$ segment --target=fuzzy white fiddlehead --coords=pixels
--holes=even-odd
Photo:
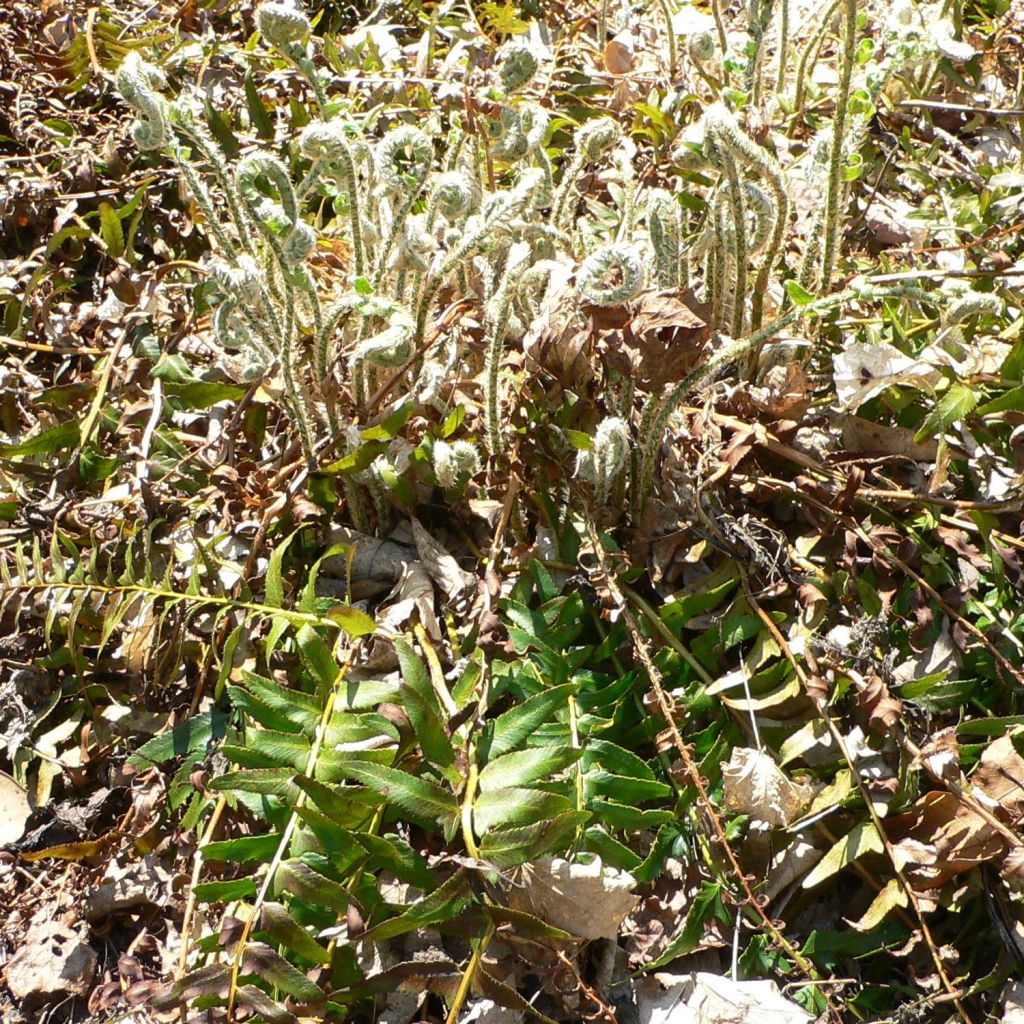
[[[313,122],[304,129],[300,139],[300,149],[303,154],[314,161],[323,161],[327,166],[328,172],[338,180],[347,193],[350,215],[350,229],[353,254],[353,269],[356,276],[361,277],[365,273],[362,216],[362,201],[360,195],[355,159],[350,142],[350,126],[338,119],[327,122]]]
[[[528,144],[531,151],[535,151],[546,143],[550,124],[550,113],[543,107],[533,102],[520,106],[519,111],[522,129],[526,135]]]
[[[510,247],[500,282],[489,305],[487,319],[488,351],[485,372],[485,402],[488,450],[493,457],[502,451],[501,425],[499,419],[498,387],[501,351],[509,320],[515,283],[524,264],[529,260],[531,252],[529,244],[519,241]]]
[[[487,131],[492,154],[502,160],[512,162],[520,159],[527,154],[529,146],[528,138],[523,129],[521,120],[515,109],[509,106],[501,106],[497,119],[492,119],[487,122]]]
[[[316,233],[300,219],[297,196],[287,169],[277,157],[265,152],[257,152],[243,159],[235,170],[235,186],[243,206],[260,230],[279,272],[279,293],[283,300],[283,317],[274,311],[273,305],[267,307],[278,337],[283,381],[307,459],[311,464],[313,459],[312,428],[313,417],[305,386],[294,364],[296,321],[295,288],[302,288],[317,320],[317,333],[323,333],[318,296],[303,263],[315,244]]]
[[[291,0],[267,0],[256,10],[256,22],[260,33],[266,41],[278,49],[287,50],[291,45],[304,39],[310,31],[310,21],[299,5]]]
[[[765,249],[763,261],[754,286],[751,318],[752,326],[758,328],[761,322],[764,295],[767,289],[769,275],[780,253],[784,234],[789,218],[789,198],[782,170],[777,160],[742,129],[735,117],[723,104],[717,103],[709,107],[704,118],[707,140],[715,147],[729,155],[735,163],[748,169],[767,187],[775,206],[774,222]],[[742,194],[734,204],[742,209]],[[734,183],[730,175],[730,190]]]
[[[123,98],[137,113],[138,119],[132,128],[132,136],[137,146],[143,150],[160,149],[167,144],[169,137],[166,113],[166,101],[156,91],[167,83],[164,76],[158,69],[142,60],[135,51],[130,51],[124,60],[116,76],[117,88]]]
[[[411,355],[411,342],[413,331],[413,321],[407,313],[400,311],[392,315],[388,327],[360,342],[350,357],[354,369],[364,363],[393,368],[403,365]]]
[[[437,241],[426,229],[426,221],[424,215],[414,215],[406,218],[395,246],[395,252],[390,267],[402,273],[422,273],[428,269],[431,257],[437,248]]]
[[[434,184],[428,205],[428,225],[433,222],[429,212],[435,210],[441,213],[450,223],[454,223],[472,213],[480,205],[481,191],[475,178],[468,174],[460,171],[449,171],[439,176]]]
[[[220,304],[214,312],[213,321],[215,334],[220,345],[226,353],[240,352],[244,360],[235,376],[243,383],[248,383],[261,379],[267,372],[274,359],[271,342],[265,327],[253,313],[240,307],[233,298],[228,298]]]
[[[943,318],[943,327],[952,328],[964,322],[974,316],[999,316],[1002,310],[1002,303],[998,296],[988,293],[981,293],[973,291],[968,291],[952,303],[948,308]]]
[[[428,136],[417,128],[406,125],[391,130],[382,138],[375,151],[375,164],[378,175],[389,189],[401,193],[418,192],[424,181],[433,161],[433,146]]]
[[[417,348],[423,341],[431,307],[439,289],[449,275],[488,244],[498,232],[528,204],[542,178],[541,172],[530,168],[520,178],[513,189],[490,194],[482,203],[481,212],[468,220],[457,245],[444,256],[435,260],[435,265],[425,277],[417,304],[416,325],[414,343]]]
[[[614,483],[625,465],[630,449],[630,435],[628,426],[624,420],[618,417],[608,417],[600,423],[593,438],[593,446],[591,450],[578,452],[576,474],[593,486],[595,501],[600,508],[606,505]]]
[[[608,117],[600,117],[587,122],[578,132],[575,142],[580,151],[584,153],[587,160],[594,161],[614,146],[621,137],[621,132],[615,121]]]
[[[611,306],[623,303],[634,297],[644,287],[644,272],[642,259],[638,251],[630,245],[619,243],[610,243],[598,249],[584,260],[577,273],[577,282],[581,294],[586,301],[599,306]]]
[[[769,193],[753,182],[745,181],[742,185],[746,208],[753,216],[753,228],[748,241],[749,251],[752,256],[762,253],[774,228],[776,211],[774,201]]]
[[[712,59],[716,51],[716,43],[713,33],[705,31],[691,35],[688,44],[688,52],[690,57],[695,63],[702,64]]]
[[[713,241],[708,254],[708,276],[709,299],[712,309],[712,323],[717,329],[724,330],[730,325],[732,316],[732,302],[735,291],[735,279],[733,255],[733,235],[729,227],[728,206],[724,189],[718,188],[709,205],[709,220],[713,235]]]
[[[317,238],[315,230],[303,221],[300,220],[294,224],[283,240],[282,248],[286,261],[290,267],[296,267],[308,258],[315,246]]]
[[[513,40],[503,46],[499,56],[498,78],[505,93],[510,94],[525,88],[534,78],[539,68],[539,61],[532,48],[522,43]]]
[[[278,158],[268,153],[258,152],[246,157],[239,163],[235,174],[236,186],[241,197],[263,230],[275,236],[283,234],[292,229],[299,219],[298,204],[294,187],[286,167]],[[269,198],[259,187],[260,178],[265,178],[271,185],[276,195],[276,199]]]
[[[455,441],[450,444],[443,440],[436,440],[433,446],[432,455],[433,467],[439,486],[446,490],[453,488],[465,477],[471,477],[481,470],[481,458],[475,446],[469,442],[462,440]]]
[[[256,304],[261,296],[261,290],[265,283],[265,273],[251,256],[241,254],[233,265],[220,258],[211,261],[209,269],[211,275],[224,291],[248,304]]]
[[[550,116],[547,110],[538,104],[528,103],[518,108],[522,129],[526,137],[529,155],[531,153],[544,176],[543,184],[538,188],[532,204],[537,209],[550,205],[553,192],[553,174],[550,160],[544,147],[548,138],[550,123]]]
[[[843,37],[840,58],[840,77],[833,125],[829,172],[825,206],[821,269],[819,279],[823,288],[828,289],[831,283],[832,272],[839,248],[842,214],[841,205],[845,190],[843,175],[844,145],[846,134],[852,76],[856,55],[857,17],[857,0],[842,0],[843,24]]]
[[[671,194],[662,189],[653,189],[649,196],[647,210],[647,221],[652,247],[655,253],[656,279],[660,288],[673,288],[679,286],[682,226],[679,204]]]
[[[552,202],[552,224],[563,229],[572,216],[572,205],[569,201],[576,183],[586,164],[597,160],[617,143],[621,135],[617,123],[608,117],[600,117],[587,122],[577,131],[574,141],[576,149],[573,159],[564,170],[562,180]]]
[[[373,275],[373,285],[377,289],[383,280],[392,249],[401,236],[408,215],[422,190],[433,161],[433,144],[426,134],[411,126],[401,126],[388,132],[378,145],[375,156],[376,169],[386,188],[397,196],[397,201],[384,242],[378,253]]]
[[[731,296],[725,305],[729,313],[721,324],[737,337],[742,333],[745,309],[747,263],[746,214],[739,172],[739,163],[743,158],[743,134],[735,120],[721,104],[714,104],[707,111],[704,118],[706,155],[709,161],[721,168],[724,174],[732,221],[731,227],[726,235],[720,227],[719,236],[727,240],[732,280]]]

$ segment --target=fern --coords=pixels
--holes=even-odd
[[[530,726],[564,705],[565,687],[498,717],[487,727],[470,775],[480,779],[479,793],[453,769],[455,748],[475,750],[470,724],[451,729],[446,708],[453,695],[436,691],[427,665],[407,642],[397,639],[403,678],[384,688],[349,687],[347,673],[356,652],[339,639],[329,648],[318,630],[305,623],[294,638],[304,664],[300,688],[287,687],[266,676],[248,673],[225,690],[236,719],[218,749],[235,767],[211,780],[208,787],[224,801],[266,822],[267,834],[208,842],[202,847],[205,863],[229,865],[233,877],[201,882],[194,891],[199,902],[224,905],[237,925],[225,933],[231,939],[214,951],[211,937],[196,944],[215,958],[186,971],[162,996],[158,1005],[219,1005],[282,1020],[299,1009],[324,1015],[371,995],[372,987],[357,981],[338,989],[308,980],[310,970],[320,964],[330,978],[352,973],[351,946],[330,939],[351,907],[358,907],[366,925],[362,941],[381,945],[408,932],[459,919],[486,935],[498,919],[504,926],[544,932],[546,925],[479,894],[465,869],[435,870],[398,834],[385,830],[396,819],[441,829],[450,843],[462,832],[466,850],[494,867],[508,868],[568,842],[588,815],[571,807],[570,799],[531,785],[565,770],[580,757],[580,749],[524,747]],[[396,906],[383,899],[373,880],[385,871],[425,893],[412,903]],[[517,1009],[522,997],[496,982],[477,964],[467,984]],[[375,709],[385,700],[403,707],[417,732],[415,745]],[[167,743],[138,752],[141,759],[169,752]],[[452,964],[437,992],[451,997]],[[460,699],[464,709],[473,691],[466,689]]]

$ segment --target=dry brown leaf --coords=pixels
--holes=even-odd
[[[1024,815],[1024,759],[1017,751],[1011,737],[1007,735],[994,740],[982,754],[978,766],[970,780],[974,787],[981,790],[985,797],[994,802],[1015,821]]]
[[[1012,980],[1007,983],[1002,995],[1002,1024],[1024,1024],[1024,980]]]
[[[591,350],[593,339],[593,325],[590,317],[581,309],[576,289],[570,284],[572,269],[560,266],[552,275],[542,306],[523,340],[523,349],[529,361],[548,371],[567,387],[580,388],[593,380],[595,374],[591,358]]]
[[[336,527],[331,530],[326,540],[328,547],[343,545],[354,548],[351,560],[351,581],[369,580],[392,583],[398,580],[414,558],[414,553],[409,547],[392,541],[375,538],[344,527]],[[322,573],[345,580],[349,571],[349,551],[340,554],[332,555],[323,560]]]
[[[771,367],[764,376],[762,384],[767,393],[767,397],[762,399],[764,411],[774,418],[784,417],[793,420],[800,420],[810,404],[809,386],[804,368],[801,363],[791,362]]]
[[[630,32],[624,30],[609,40],[605,47],[603,58],[605,70],[614,75],[623,75],[632,70],[634,63],[634,53],[632,36]]]
[[[22,1002],[25,1009],[35,1008],[51,999],[85,995],[91,986],[97,965],[97,956],[90,946],[81,939],[75,931],[60,922],[49,920],[44,917],[30,927],[20,947],[6,966],[6,982],[13,996]]]
[[[952,792],[931,792],[922,797],[909,812],[891,819],[886,824],[887,833],[897,848],[902,848],[908,858],[908,875],[918,888],[938,888],[950,878],[985,862],[1003,860],[1007,853],[1018,849],[984,817]],[[994,741],[986,748],[970,781],[974,798],[1014,828],[1024,814],[1024,759],[1017,752],[1010,737],[1004,736]],[[935,863],[924,863],[920,850],[934,847]],[[1012,874],[1016,861],[1012,860],[1009,866]]]
[[[853,342],[835,357],[833,365],[836,390],[840,408],[846,411],[854,411],[876,394],[893,385],[910,386],[930,393],[942,377],[941,371],[933,365],[905,355],[898,349],[887,343],[872,344],[863,342]]]
[[[411,521],[413,535],[420,560],[427,573],[451,600],[476,583],[476,576],[461,569],[454,557],[417,521],[414,517]]]
[[[874,453],[903,456],[920,462],[934,462],[938,454],[938,441],[934,438],[919,442],[914,441],[915,431],[907,428],[873,422],[851,414],[839,414],[833,420],[841,427],[843,447],[850,453]]]
[[[773,981],[735,981],[721,975],[700,973],[693,976],[657,975],[664,993],[656,999],[639,1000],[641,1024],[807,1024],[813,1017],[794,1002],[784,997]]]
[[[26,824],[32,810],[26,790],[5,772],[0,772],[0,847],[5,847],[19,840],[24,833]]]
[[[148,904],[157,905],[165,903],[169,894],[170,876],[161,865],[154,854],[149,854],[140,862],[122,868],[115,860],[109,863],[102,882],[86,894],[84,912],[87,919],[94,921],[106,918],[117,911]]]
[[[378,631],[384,635],[401,632],[402,628],[415,612],[430,637],[435,640],[441,640],[441,633],[434,609],[435,594],[433,582],[422,564],[418,561],[408,564],[391,596],[395,599],[393,603],[377,612]]]
[[[696,300],[692,292],[650,291],[644,293],[625,307],[622,333],[613,332],[603,345],[605,358],[621,372],[634,376],[644,387],[655,388],[680,381],[695,369],[701,360],[705,343],[712,332],[709,325],[710,309]],[[606,310],[596,316],[596,325],[599,329],[605,326],[604,320],[613,315]]]
[[[890,199],[876,196],[865,213],[864,220],[873,238],[880,246],[903,245],[909,243],[917,249],[927,243],[930,232],[927,223],[921,220],[915,220],[910,216],[916,211],[907,202],[898,198]]]
[[[813,789],[809,786],[796,784],[790,781],[766,753],[749,748],[734,748],[730,762],[722,764],[725,802],[730,809],[773,825],[786,826],[797,818],[813,797]]]
[[[858,691],[858,704],[868,715],[869,726],[872,731],[885,734],[900,720],[903,708],[901,701],[893,697],[883,679],[875,673],[871,673],[863,688]]]
[[[586,939],[616,938],[620,925],[640,899],[631,892],[637,882],[629,873],[603,865],[599,856],[585,862],[546,857],[523,866],[522,872],[522,888],[512,889],[511,902],[515,908],[534,914],[550,924]]]
[[[911,767],[916,767],[919,762],[931,776],[937,780],[958,781],[960,777],[960,753],[955,726],[941,730],[930,736],[921,749],[919,759],[917,757]]]

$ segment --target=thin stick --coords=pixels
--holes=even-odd
[[[686,775],[696,791],[712,825],[717,839],[728,860],[731,872],[740,886],[748,906],[778,947],[812,980],[817,977],[814,965],[782,935],[775,923],[766,915],[735,855],[718,812],[711,798],[689,746],[683,741],[680,729],[676,722],[673,705],[663,686],[663,678],[653,661],[645,639],[611,568],[608,564],[604,547],[591,517],[587,515],[586,524],[589,538],[603,576],[602,582],[614,600],[629,633],[637,656],[647,675],[659,709],[668,724],[668,732],[681,757]],[[829,1002],[829,1009],[838,1017],[836,1009]]]
[[[960,1000],[960,993],[953,986],[943,964],[937,947],[920,905],[917,894],[905,877],[863,780],[857,770],[843,735],[833,721],[828,708],[827,699],[815,696],[809,680],[785,638],[771,617],[758,603],[749,586],[744,567],[738,564],[746,598],[789,662],[812,702],[825,722],[833,739],[849,766],[852,776],[859,788],[877,834],[891,861],[896,879],[914,910],[922,933],[941,981],[963,1020],[970,1024],[971,1020]]]

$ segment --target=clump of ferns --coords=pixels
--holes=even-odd
[[[823,293],[829,290],[840,253],[845,209],[848,205],[851,188],[861,169],[861,150],[880,97],[894,77],[920,71],[924,77],[939,58],[964,59],[974,51],[951,38],[953,29],[936,7],[929,14],[907,0],[902,0],[884,11],[872,12],[878,20],[870,35],[859,38],[863,5],[856,0],[834,0],[814,22],[815,26],[798,56],[794,102],[795,123],[804,109],[805,87],[835,15],[839,14],[840,39],[838,68],[839,76],[833,119],[810,140],[808,179],[824,198],[807,231],[797,280],[803,288]]]
[[[163,148],[176,161],[202,213],[217,251],[210,269],[223,294],[213,320],[224,349],[242,352],[253,380],[277,366],[306,457],[312,462],[325,425],[344,455],[357,451],[362,439],[354,424],[372,397],[447,411],[442,395],[446,380],[472,363],[472,353],[454,345],[446,332],[431,330],[439,296],[480,305],[483,335],[483,437],[492,461],[504,456],[506,427],[498,401],[505,348],[523,338],[555,281],[575,272],[575,302],[603,306],[622,305],[647,286],[677,287],[685,275],[679,203],[664,192],[646,207],[639,194],[629,145],[612,118],[598,117],[579,127],[557,183],[547,155],[548,114],[519,93],[536,69],[536,58],[519,46],[505,49],[488,96],[492,104],[477,137],[450,131],[439,162],[433,132],[397,125],[372,144],[347,120],[314,121],[303,130],[296,149],[310,165],[297,186],[285,161],[269,152],[251,153],[230,170],[186,96],[170,103],[158,92],[162,76],[132,55],[117,76],[122,93],[141,116],[135,135],[142,148]],[[309,266],[317,236],[301,213],[314,189],[346,196],[353,271],[345,289],[323,299]],[[369,530],[368,494],[380,529],[391,519],[390,495],[400,493],[399,479],[409,468],[383,456],[344,479],[349,510],[358,529]],[[450,494],[481,466],[468,439],[434,441],[424,440],[437,484]],[[616,183],[618,209],[611,229],[577,218],[581,177],[601,166]],[[607,499],[606,472],[583,471],[602,502]],[[647,220],[648,243],[634,237],[640,219]],[[485,188],[495,171],[510,187]],[[619,472],[625,459],[617,454],[610,464]],[[653,247],[655,272],[647,269]]]
[[[230,170],[186,93],[171,103],[159,92],[166,84],[161,73],[131,54],[116,76],[121,93],[140,116],[133,133],[141,149],[165,151],[177,164],[202,214],[216,253],[209,270],[222,291],[213,326],[224,349],[242,354],[250,381],[279,368],[289,410],[310,463],[327,424],[330,439],[344,438],[347,426],[363,409],[380,374],[395,372],[417,355],[418,376],[403,381],[420,403],[436,405],[442,381],[458,357],[429,335],[435,299],[454,282],[465,291],[477,256],[492,252],[497,267],[509,239],[524,233],[539,241],[554,234],[532,212],[551,191],[551,168],[543,148],[548,116],[540,107],[514,99],[536,70],[537,60],[527,48],[512,46],[505,50],[495,76],[501,103],[484,128],[488,157],[516,167],[511,188],[486,191],[481,187],[479,144],[456,130],[448,137],[441,168],[435,169],[435,132],[400,124],[371,145],[354,124],[338,118],[310,123],[299,137],[297,151],[310,164],[298,185],[292,180],[289,163],[268,152],[252,153]],[[344,198],[352,260],[351,285],[323,298],[309,268],[317,237],[302,212],[315,191]],[[315,85],[322,108],[327,100],[307,54],[308,20],[295,5],[281,1],[260,6],[256,19],[264,38],[299,67]],[[346,406],[341,400],[347,385],[352,401]],[[492,319],[492,333],[501,336],[501,325]]]
[[[640,190],[629,143],[611,117],[594,117],[576,131],[562,166],[554,172],[547,151],[549,113],[524,92],[538,64],[527,47],[507,46],[481,96],[475,134],[454,125],[445,136],[439,123],[394,125],[374,141],[350,118],[315,120],[304,128],[288,159],[258,150],[229,168],[187,94],[172,102],[162,97],[163,76],[131,54],[117,77],[123,96],[140,114],[134,136],[143,148],[163,150],[175,161],[200,209],[217,255],[209,267],[223,295],[213,321],[223,347],[243,353],[252,380],[276,368],[307,460],[331,448],[353,457],[363,438],[353,427],[380,409],[405,405],[447,416],[448,380],[481,374],[483,396],[482,435],[491,463],[504,458],[509,424],[501,411],[501,370],[509,346],[519,345],[558,282],[575,278],[569,300],[576,307],[622,305],[647,287],[680,288],[690,281],[696,259],[704,258],[703,286],[715,329],[738,340],[756,336],[764,320],[764,298],[779,271],[790,206],[784,177],[776,159],[744,130],[736,115],[717,103],[706,112],[700,158],[714,180],[703,231],[690,246],[678,199],[664,190]],[[400,468],[383,460],[342,477],[353,522],[363,531],[371,527],[367,496],[380,526],[386,525],[399,476],[421,472],[420,459]],[[319,236],[303,212],[317,193],[340,202],[342,224],[332,225],[351,245],[351,276],[344,282],[319,283],[310,267]],[[660,429],[683,392],[647,396],[638,427],[640,446],[629,455],[634,516],[649,491]],[[281,1],[261,6],[258,22],[266,38],[311,79],[324,106],[295,6]],[[437,482],[444,490],[478,466],[462,446],[458,473],[451,469],[454,438],[432,447],[429,431],[422,442]],[[474,347],[460,344],[438,323],[442,307],[475,309],[482,333],[482,367]],[[596,170],[604,177],[617,209],[579,218],[582,179]],[[631,392],[608,415],[630,422]],[[268,9],[284,18],[281,26],[264,14]]]
[[[677,203],[671,203],[658,191],[651,196],[647,222],[656,254],[660,248],[668,254],[659,263],[658,280],[682,284],[689,280],[689,262],[703,260],[703,299],[711,309],[711,325],[736,339],[763,326],[765,296],[781,284],[783,248],[791,212],[788,183],[777,159],[747,133],[736,115],[717,102],[704,113],[700,142],[686,142],[679,152],[684,163],[718,179],[708,197],[703,227],[683,260],[680,256],[682,225]]]

